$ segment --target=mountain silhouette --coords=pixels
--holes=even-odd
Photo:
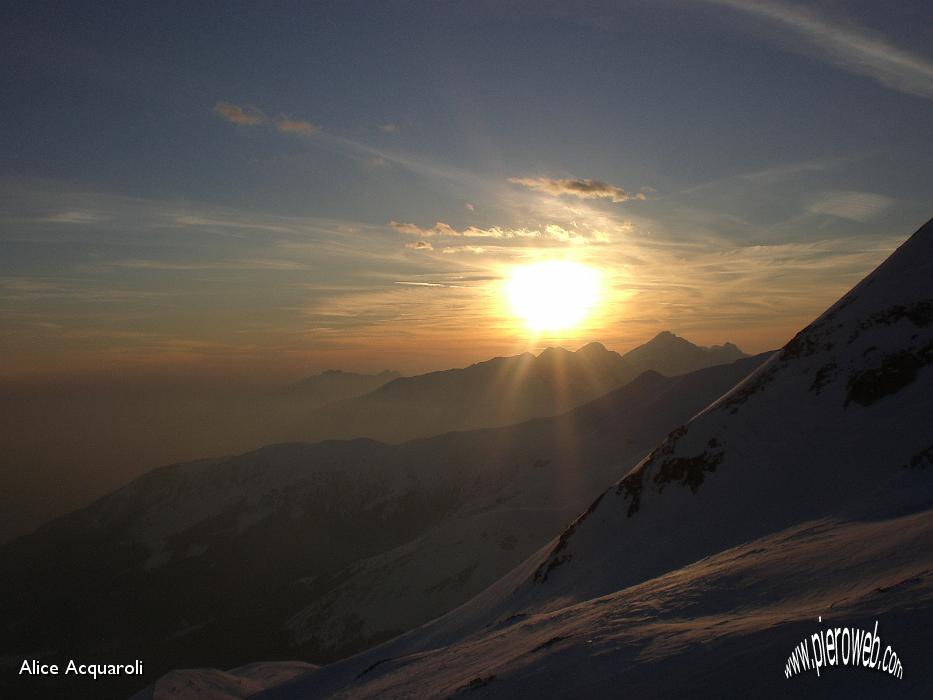
[[[530,353],[509,357],[499,357],[467,367],[396,379],[365,395],[329,405],[305,418],[303,428],[296,428],[302,439],[321,439],[366,437],[389,442],[397,442],[451,431],[508,425],[531,418],[559,414],[628,383],[644,371],[653,370],[670,377],[747,357],[732,344],[710,348],[699,347],[667,331],[624,355],[606,349],[601,343],[593,342],[574,352],[558,347],[549,347],[536,356]]]

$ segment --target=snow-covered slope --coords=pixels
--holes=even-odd
[[[149,674],[192,663],[231,666],[253,658],[300,657],[324,661],[351,653],[422,623],[458,605],[496,580],[550,539],[596,495],[647,452],[653,443],[757,367],[766,357],[756,357],[672,379],[648,372],[623,388],[564,415],[505,428],[449,434],[393,446],[369,440],[276,445],[236,457],[169,466],[154,471],[92,505],[0,549],[0,657],[42,652],[94,654],[114,647],[147,660]]]
[[[487,624],[440,645],[432,634],[446,619],[352,658],[314,671],[255,696],[255,700],[292,700],[312,698],[559,698],[574,697],[597,698],[927,698],[933,696],[933,675],[927,663],[933,619],[933,510],[879,519],[809,521],[723,551],[663,575],[611,593],[549,611],[528,610],[490,619]],[[874,670],[844,667],[824,668],[821,678],[812,670],[788,679],[783,675],[788,657],[799,642],[828,627],[845,626],[872,630],[877,619],[879,637],[899,655],[905,670],[902,680]],[[174,692],[161,680],[138,700],[199,698],[197,694]]]
[[[315,665],[299,662],[267,662],[265,663],[251,664],[228,671],[209,670],[205,671],[187,671],[183,670],[170,672],[160,679],[161,687],[166,694],[175,695],[183,694],[203,700],[221,700],[231,698],[239,699],[253,697],[262,690],[279,685],[316,669]]]
[[[403,545],[355,563],[340,573],[340,583],[290,618],[287,625],[298,640],[339,640],[344,624],[336,622],[352,617],[359,633],[371,639],[409,628],[440,615],[483,589],[540,547],[552,533],[556,533],[621,473],[620,464],[632,463],[649,448],[643,436],[663,434],[672,424],[675,414],[687,418],[702,408],[707,397],[719,395],[765,359],[760,356],[670,379],[648,373],[626,387],[556,419],[541,419],[504,431],[460,434],[464,444],[458,449],[477,465],[503,459],[526,466],[506,474],[496,488],[478,493],[454,513]],[[436,455],[436,440],[420,444]],[[477,453],[476,444],[487,445]]]
[[[646,696],[651,697],[716,697],[783,696],[928,697],[933,693],[933,674],[925,665],[933,616],[933,428],[933,225],[930,221],[881,266],[738,386],[670,435],[622,479],[606,491],[555,540],[468,603],[432,623],[358,656],[316,671],[267,692],[260,697],[434,697],[467,693],[472,697]],[[875,618],[908,670],[901,681],[859,669],[835,669],[833,677],[784,679],[784,664],[794,645],[818,629],[817,617],[870,629]]]

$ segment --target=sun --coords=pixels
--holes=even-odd
[[[601,276],[597,269],[576,262],[555,260],[531,264],[515,268],[504,289],[513,314],[523,320],[530,330],[537,332],[567,330],[580,324],[594,308],[600,298]]]

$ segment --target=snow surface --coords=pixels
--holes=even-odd
[[[257,696],[270,699],[351,697],[356,698],[448,697],[453,696],[519,698],[552,697],[931,697],[933,680],[924,670],[929,650],[929,631],[933,616],[933,510],[898,517],[847,521],[828,519],[809,521],[719,553],[663,575],[611,593],[543,612],[530,610],[496,618],[450,643],[440,643],[433,633],[425,646],[423,633],[445,625],[445,620],[345,661],[327,666]],[[905,669],[902,681],[865,669],[832,668],[819,679],[812,672],[785,680],[784,663],[796,644],[827,625],[845,625],[871,629],[878,619],[880,636],[902,657]]]
[[[153,691],[156,697],[166,695],[176,698],[196,698],[200,700],[228,700],[232,698],[248,698],[267,688],[284,683],[316,669],[313,664],[294,662],[272,662],[251,664],[224,672],[212,669],[172,671],[160,678]],[[137,696],[147,697],[153,694],[147,691]]]

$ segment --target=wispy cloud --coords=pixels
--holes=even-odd
[[[808,52],[822,57],[841,68],[850,72],[868,76],[888,87],[902,92],[933,99],[933,61],[894,46],[886,40],[848,22],[844,24],[820,16],[808,8],[771,0],[703,0],[740,11],[778,25],[788,30],[804,42]]]
[[[176,292],[163,289],[138,290],[121,287],[102,287],[93,279],[74,277],[53,278],[49,277],[11,276],[0,276],[0,299],[20,301],[34,301],[38,299],[66,299],[78,302],[137,302],[173,296]]]
[[[165,260],[139,259],[120,260],[110,263],[112,267],[135,269],[178,271],[217,270],[261,270],[282,271],[309,270],[312,266],[303,262],[291,260],[255,258],[257,259],[216,260],[199,262],[192,262]]]
[[[443,222],[437,222],[431,227],[420,227],[415,224],[398,222],[393,220],[388,223],[395,230],[403,234],[418,236],[423,244],[426,238],[484,239],[501,240],[530,240],[535,239],[574,244],[582,244],[590,242],[605,242],[608,238],[596,231],[580,231],[553,223],[534,228],[493,226],[486,228],[471,226],[459,229]],[[427,250],[426,246],[417,246]]]
[[[279,131],[287,133],[305,135],[310,135],[319,131],[320,127],[308,121],[289,118],[284,116],[275,121],[275,126]]]
[[[399,132],[400,128],[398,124],[392,123],[388,123],[380,126],[379,130],[385,133],[390,133],[394,134]]]
[[[488,252],[486,247],[471,245],[466,245],[462,246],[447,246],[440,251],[444,254],[470,253],[476,255],[482,255]]]
[[[51,214],[43,218],[42,220],[49,223],[76,224],[92,224],[107,221],[109,217],[107,214],[101,212],[85,210],[69,210]]]
[[[433,227],[427,228],[423,228],[411,223],[404,223],[391,220],[388,225],[400,233],[422,237],[445,236],[457,236],[461,234],[448,224],[441,222],[437,222]]]
[[[405,286],[423,287],[432,288],[463,288],[465,285],[458,285],[443,283],[416,281],[396,281],[395,284]]]
[[[591,179],[568,179],[513,177],[508,181],[526,188],[556,196],[571,196],[583,199],[607,199],[615,203],[619,203],[634,199],[645,199],[644,194],[629,195],[623,188],[602,181]]]
[[[267,119],[263,112],[257,108],[253,107],[243,107],[226,102],[217,102],[214,108],[214,112],[227,121],[242,126],[252,126],[264,123]]]
[[[866,222],[876,217],[891,206],[892,200],[885,196],[879,194],[860,192],[830,192],[809,206],[809,213],[828,215],[859,222]]]

